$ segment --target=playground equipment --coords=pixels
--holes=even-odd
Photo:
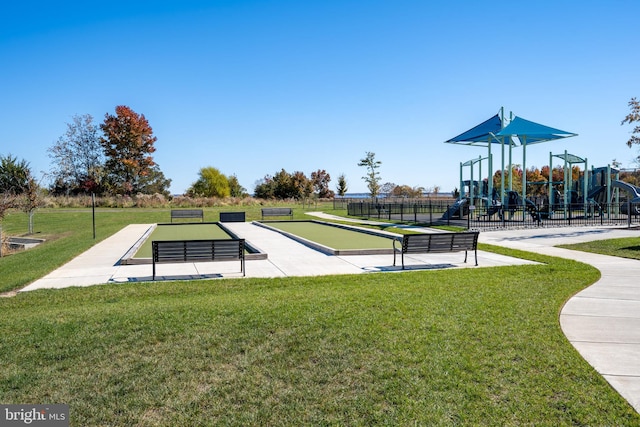
[[[607,165],[606,167],[593,168],[591,174],[591,179],[589,185],[589,197],[593,199],[596,203],[600,204],[608,215],[621,213],[625,214],[629,212],[629,209],[624,201],[631,205],[631,209],[630,213],[636,215],[640,214],[640,187],[635,186],[626,182],[620,180],[620,170]],[[610,206],[614,209],[620,208],[623,212],[611,211]],[[622,195],[619,190],[623,191]]]
[[[578,135],[577,134],[550,127],[526,120],[511,114],[509,123],[505,125],[504,110],[502,107],[499,113],[482,123],[445,142],[455,144],[475,146],[486,146],[488,150],[487,159],[489,164],[488,189],[488,194],[493,194],[493,180],[491,175],[493,171],[492,144],[500,144],[502,157],[501,170],[505,172],[505,145],[509,148],[509,161],[508,170],[512,171],[513,166],[512,159],[512,148],[517,146],[516,139],[523,150],[522,170],[526,172],[526,149],[528,145],[570,137]],[[508,186],[504,185],[505,176],[503,172],[501,179],[501,184],[499,197],[500,203],[504,205],[507,191],[513,191],[512,175],[510,172]],[[521,200],[525,200],[527,184],[526,173],[522,175],[522,189]]]
[[[514,191],[508,191],[507,194],[507,201],[504,207],[503,214],[508,213],[512,216],[514,212],[522,206],[535,222],[539,224],[541,221],[541,214],[538,208],[534,202],[528,199],[522,199],[518,193]]]
[[[497,212],[503,221],[506,212],[512,219],[517,210],[523,213],[516,218],[523,220],[528,213],[537,223],[542,219],[558,219],[591,218],[595,216],[625,214],[640,215],[640,188],[620,180],[616,170],[609,167],[589,170],[588,160],[567,152],[557,154],[549,153],[549,176],[546,182],[528,182],[526,171],[526,150],[529,145],[571,137],[577,134],[535,123],[510,114],[510,120],[506,121],[502,107],[499,113],[465,132],[444,142],[454,144],[487,147],[487,157],[480,156],[460,164],[460,192],[458,201],[445,212],[442,219],[459,218],[469,214],[472,219],[490,220]],[[513,172],[512,153],[513,147],[522,147],[522,183],[519,195],[513,188]],[[493,186],[493,160],[492,147],[495,143],[500,145],[502,154],[501,180],[497,191]],[[553,181],[553,159],[561,159],[563,163],[563,180]],[[546,194],[538,187],[537,196],[529,196],[528,190],[535,190],[537,185],[546,187]],[[489,163],[487,177],[482,176],[482,161]],[[583,171],[574,179],[576,165],[584,165]],[[469,180],[464,179],[464,168],[471,168]],[[508,170],[505,166],[505,152],[508,146]],[[477,168],[479,175],[474,174]],[[510,179],[505,182],[506,175]]]
[[[460,164],[460,198],[468,197],[472,200],[481,195],[488,190],[484,187],[482,179],[482,161],[490,159],[489,156],[484,158],[480,157],[472,159]],[[465,167],[470,167],[470,179],[465,181],[463,179]],[[478,163],[478,180],[475,180],[474,171],[474,166]]]
[[[588,179],[588,160],[569,153],[565,150],[563,154],[557,154],[549,153],[549,177],[547,182],[542,184],[548,185],[547,196],[547,200],[543,202],[540,212],[543,219],[549,218],[557,212],[561,212],[565,218],[569,215],[571,211],[584,211],[584,215],[593,214],[594,208],[592,198],[589,194]],[[563,160],[563,181],[553,181],[553,161],[554,157]],[[574,188],[573,177],[573,170],[575,164],[584,164],[584,169],[583,176],[581,180],[583,186],[577,185]],[[580,184],[580,180],[575,183]],[[558,189],[562,189],[562,193]]]

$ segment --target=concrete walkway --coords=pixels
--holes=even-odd
[[[479,237],[481,242],[554,256],[580,260],[599,269],[603,275],[598,282],[571,298],[560,313],[560,325],[569,340],[580,354],[640,413],[640,261],[572,251],[554,247],[555,245],[640,235],[637,230],[605,228],[560,228],[482,232]],[[250,223],[225,223],[230,229],[268,254],[268,259],[246,261],[246,277],[314,276],[332,274],[359,274],[377,272],[400,272],[400,267],[392,267],[393,255],[327,256],[279,234]],[[119,260],[137,241],[151,225],[147,224],[136,224],[127,227],[96,245],[60,268],[22,289],[21,291],[151,280],[151,265],[120,265]],[[436,254],[414,255],[406,259],[408,269],[479,268],[507,265],[528,264],[532,262],[486,252],[478,251],[479,267],[463,262],[462,254]],[[157,267],[159,280],[215,278],[222,277],[242,278],[238,261],[209,263],[161,264]]]
[[[560,315],[560,326],[567,337],[578,352],[640,413],[640,261],[568,250],[554,247],[556,245],[606,239],[640,236],[639,230],[604,228],[595,229],[579,228],[546,229],[486,232],[479,235],[482,242],[554,256],[579,260],[600,270],[601,278],[598,282],[575,295],[564,306]]]

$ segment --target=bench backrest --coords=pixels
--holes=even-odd
[[[265,216],[281,216],[292,215],[292,208],[262,208],[262,215]]]
[[[442,252],[453,252],[471,250],[475,250],[477,246],[478,232],[461,232],[457,233],[437,233],[421,234],[403,235],[402,252],[407,253]]]
[[[220,212],[219,214],[219,218],[220,222],[245,222],[245,212]]]
[[[244,239],[217,239],[213,240],[168,241],[152,241],[153,263],[167,263],[197,261],[210,261],[239,260],[244,259]]]
[[[182,209],[178,210],[171,210],[171,217],[174,218],[202,218],[203,216],[203,210],[201,209]]]

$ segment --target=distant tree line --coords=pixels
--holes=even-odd
[[[309,178],[302,172],[298,171],[290,173],[282,169],[273,175],[267,175],[261,180],[256,183],[254,191],[254,196],[258,198],[271,199],[296,199],[300,200],[307,199],[311,197],[326,198],[332,198],[335,194],[333,190],[329,189],[329,184],[331,180],[330,174],[322,169],[312,172]],[[346,190],[346,180],[345,182],[345,192]]]
[[[116,195],[159,194],[169,196],[170,179],[165,177],[152,155],[156,150],[154,144],[157,140],[145,116],[137,113],[127,106],[121,105],[115,107],[115,114],[106,113],[103,123],[96,125],[91,115],[75,115],[67,126],[67,130],[48,150],[52,163],[52,169],[48,175],[52,180],[48,192],[53,195]],[[334,197],[335,192],[328,187],[332,177],[322,168],[311,173],[310,177],[299,171],[290,173],[282,169],[272,175],[267,175],[256,183],[253,195],[258,198],[271,199],[307,199],[311,197],[326,198]],[[0,220],[8,209],[20,207],[31,213],[39,206],[43,191],[30,169],[29,164],[8,154],[0,157]],[[187,195],[197,197],[248,197],[247,190],[241,186],[235,175],[227,176],[210,166],[200,169],[198,178],[187,191]],[[402,197],[416,197],[426,190],[422,187],[413,187],[388,183],[381,185],[380,167],[382,162],[376,159],[374,152],[367,152],[357,165],[367,169],[363,178],[373,199],[381,193]],[[640,144],[640,101],[632,97],[628,104],[631,111],[620,123],[635,125],[627,142],[628,147]],[[526,171],[529,183],[548,179],[549,170],[532,168]],[[346,178],[342,173],[338,178],[336,189],[339,196],[344,196],[349,188]],[[503,173],[522,176],[522,172],[517,166]],[[501,180],[502,171],[497,171],[492,178],[496,187]],[[637,182],[636,174],[628,173],[626,178]],[[559,171],[552,170],[553,180]],[[432,191],[439,192],[437,185]],[[521,180],[514,180],[515,186]],[[636,160],[640,165],[640,155]]]

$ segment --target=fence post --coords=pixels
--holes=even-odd
[[[628,221],[628,228],[631,228],[631,218],[632,214],[631,207],[631,200],[629,196],[627,199],[627,203]]]
[[[92,193],[92,214],[93,234],[93,238],[95,241],[96,237],[96,232],[95,213],[95,195],[96,194]]]

